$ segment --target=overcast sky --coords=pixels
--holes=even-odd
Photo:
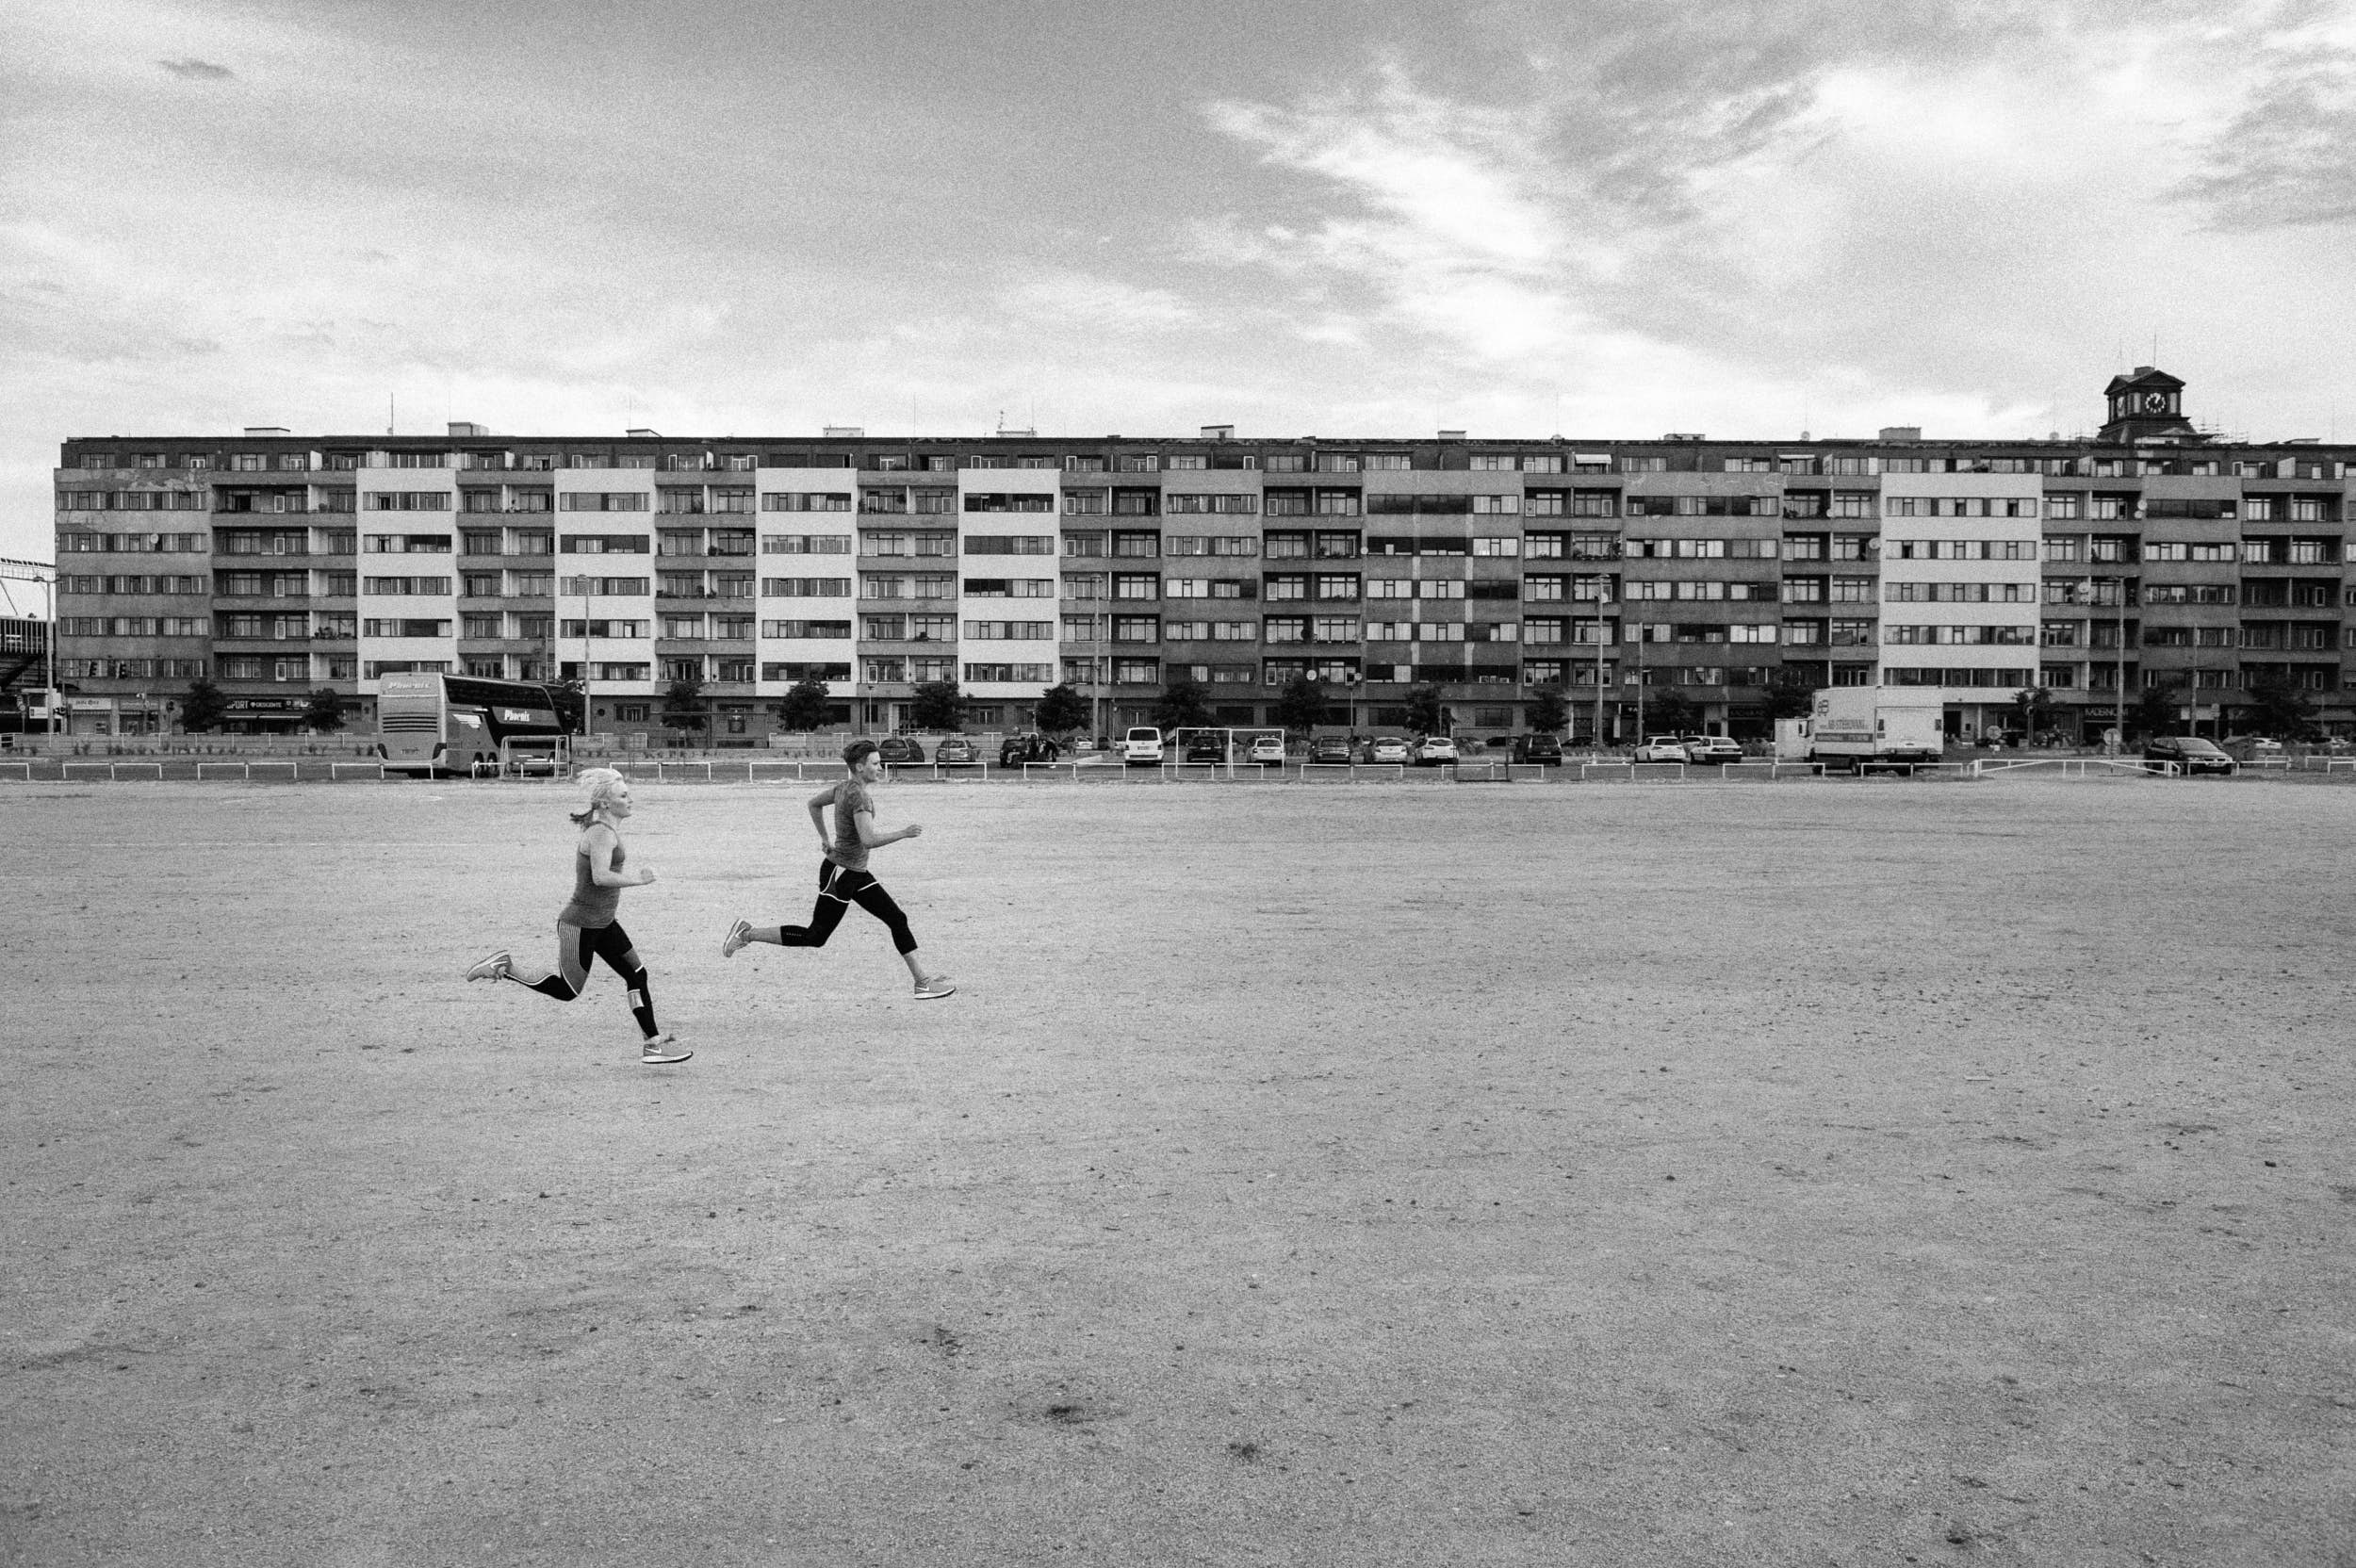
[[[1415,434],[1450,426],[1494,436],[1857,435],[1899,422],[1958,437],[2089,430],[2112,372],[2152,361],[2186,379],[2192,416],[2255,438],[2356,434],[2356,4],[2194,5],[2160,0],[1975,0],[1865,8],[1850,0],[1552,0],[1459,6],[1395,0],[1006,0],[994,4],[365,0],[205,5],[165,0],[14,0],[0,100],[0,556],[50,558],[56,444],[70,435],[225,433],[251,423],[336,433],[434,431],[454,417],[518,434],[801,433],[828,422],[939,436],[1015,425],[1070,433]]]

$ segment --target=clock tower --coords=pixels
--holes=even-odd
[[[2128,444],[2147,440],[2195,442],[2207,440],[2182,413],[2182,393],[2184,382],[2151,367],[2137,367],[2131,374],[2115,376],[2105,388],[2107,421],[2097,433],[2097,440],[2108,444]]]

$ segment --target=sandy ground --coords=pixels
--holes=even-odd
[[[918,1004],[878,925],[857,912],[825,953],[715,953],[729,916],[801,921],[815,866],[797,788],[642,786],[631,852],[662,875],[622,907],[693,1063],[646,1070],[615,981],[569,1006],[457,973],[495,945],[543,959],[570,871],[561,791],[468,785],[0,785],[0,856],[8,894],[0,1560],[11,1564],[1895,1564],[2356,1563],[2356,1383],[2348,1305],[2356,1262],[2345,861],[2356,789],[2129,782],[1558,788],[909,785],[881,792],[883,819],[928,827],[875,862],[961,993]]]

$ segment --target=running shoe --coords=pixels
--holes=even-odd
[[[941,999],[954,994],[957,988],[954,981],[944,976],[937,975],[916,985],[913,994],[915,998],[921,1000]]]
[[[501,950],[478,960],[466,971],[465,977],[469,982],[481,980],[505,978],[512,969],[512,955],[507,951]]]
[[[642,1042],[641,1065],[669,1065],[685,1062],[692,1056],[693,1052],[679,1048],[676,1035],[665,1034]]]
[[[720,947],[720,955],[725,960],[750,942],[752,929],[746,921],[738,918],[733,923],[724,938]]]

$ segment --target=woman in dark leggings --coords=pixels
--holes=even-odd
[[[693,1052],[679,1049],[675,1036],[660,1031],[652,1008],[647,974],[623,927],[615,921],[622,888],[654,883],[652,870],[623,871],[627,857],[617,826],[633,812],[628,781],[613,768],[584,770],[579,781],[586,792],[585,809],[571,818],[581,829],[576,847],[574,896],[558,916],[559,972],[531,975],[518,972],[509,952],[502,950],[479,960],[466,971],[467,980],[508,980],[561,1001],[571,1001],[582,993],[592,959],[600,958],[626,982],[631,1011],[643,1033],[641,1063],[669,1066],[688,1060]]]
[[[922,834],[916,824],[892,833],[875,826],[873,799],[868,788],[881,778],[882,765],[875,741],[859,740],[847,746],[843,755],[851,776],[811,797],[807,806],[825,857],[819,869],[817,902],[809,925],[756,928],[742,919],[735,921],[722,941],[721,956],[728,958],[751,941],[794,947],[824,947],[853,902],[885,923],[914,981],[916,999],[940,999],[955,993],[954,981],[925,969],[905,914],[867,869],[870,850]],[[826,814],[832,808],[835,833],[829,838]]]

